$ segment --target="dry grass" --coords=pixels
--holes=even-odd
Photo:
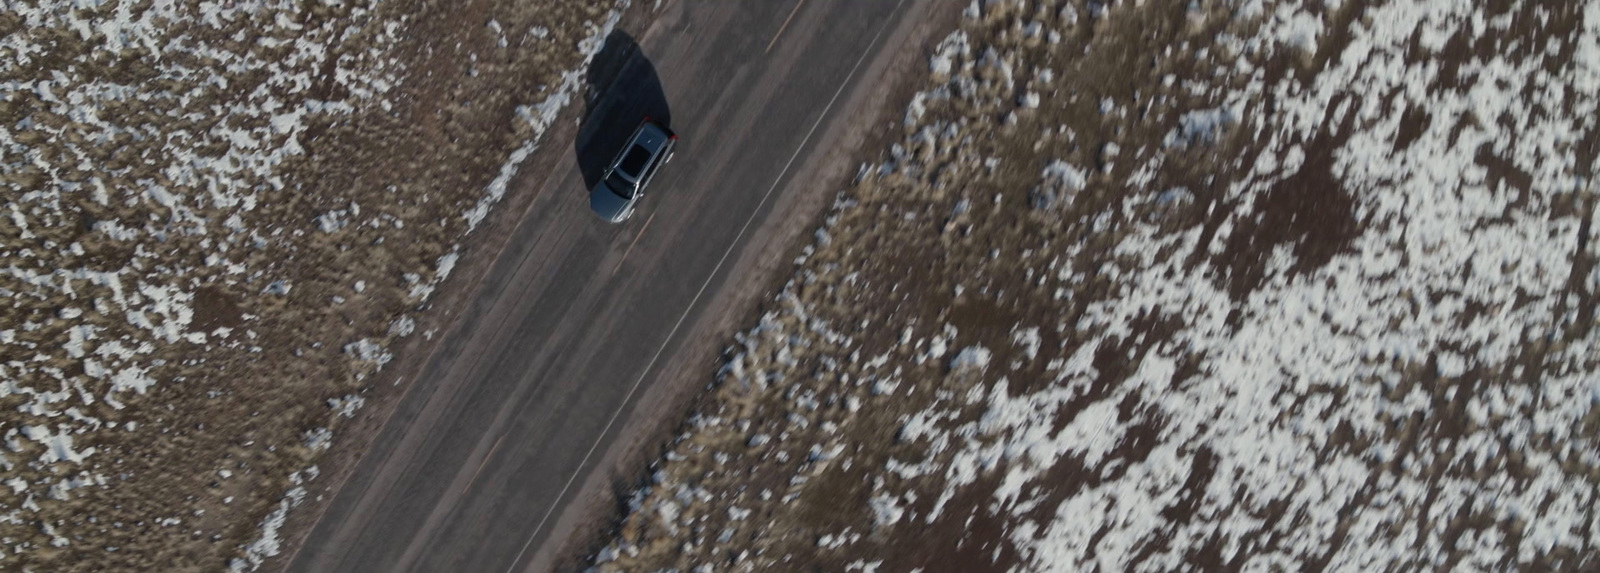
[[[1107,258],[1117,231],[1092,232],[1091,218],[1121,201],[1131,169],[1177,122],[1178,113],[1210,102],[1161,87],[1164,74],[1189,72],[1196,64],[1194,53],[1217,29],[1186,19],[1180,3],[1117,9],[1118,18],[1094,18],[1079,3],[1029,2],[1026,11],[1005,2],[961,24],[972,49],[954,61],[952,74],[930,77],[916,117],[908,118],[903,138],[844,193],[825,223],[826,239],[816,242],[759,327],[740,335],[716,386],[684,429],[683,436],[633,501],[615,541],[600,557],[602,572],[734,566],[734,570],[856,571],[875,561],[886,571],[1001,570],[1019,558],[1006,538],[1009,519],[985,510],[996,478],[983,478],[966,493],[940,503],[944,518],[925,528],[874,527],[874,492],[915,488],[915,481],[880,475],[897,460],[919,459],[938,467],[939,451],[898,438],[908,417],[939,403],[951,408],[953,423],[974,421],[984,409],[973,399],[990,390],[982,374],[950,366],[960,347],[932,351],[937,344],[981,345],[993,352],[991,370],[1004,372],[1014,393],[1041,387],[1047,356],[1028,360],[1012,347],[1013,326],[1047,317],[1069,324],[1082,304],[1111,294],[1104,283],[1080,284],[1064,300],[1041,278],[1063,266],[1095,267],[1117,263]],[[1083,189],[1039,179],[1040,169],[1057,159],[1092,168]],[[1207,173],[1212,154],[1237,144],[1221,142],[1196,151],[1174,178]],[[1074,334],[1045,326],[1041,353],[1053,356]],[[1066,462],[1052,478],[1065,485],[1086,480],[1082,467]],[[1102,115],[1101,100],[1131,101],[1137,93],[1143,108]],[[928,490],[906,510],[928,514],[940,492]],[[1041,189],[1059,187],[1054,207],[1033,208]],[[1027,31],[1033,22],[1063,34],[1057,41]],[[1192,48],[1157,58],[1162,46],[1192,40]],[[1103,157],[1106,142],[1124,149],[1114,162]],[[1028,92],[1045,102],[1036,108],[1024,104]],[[757,434],[770,440],[752,447]],[[1184,213],[1153,213],[1177,219]]]
[[[1070,498],[1104,500],[1103,528],[1060,549],[1088,570],[1101,550],[1127,559],[1109,567],[1160,569],[1174,560],[1202,569],[1238,568],[1257,555],[1289,570],[1370,556],[1404,569],[1496,563],[1498,568],[1583,568],[1582,550],[1523,542],[1532,520],[1508,519],[1491,503],[1398,499],[1395,491],[1441,491],[1461,484],[1574,480],[1592,487],[1596,458],[1562,449],[1546,436],[1499,433],[1474,421],[1468,403],[1490,389],[1516,398],[1537,378],[1571,370],[1559,347],[1593,345],[1591,312],[1582,311],[1553,346],[1531,339],[1515,361],[1444,378],[1437,362],[1380,364],[1371,379],[1303,379],[1272,396],[1261,425],[1278,428],[1306,422],[1308,409],[1368,401],[1380,420],[1354,420],[1302,444],[1294,460],[1349,463],[1357,488],[1330,508],[1295,507],[1292,491],[1329,475],[1282,482],[1280,491],[1246,490],[1239,467],[1288,463],[1170,439],[1186,412],[1169,397],[1207,377],[1207,356],[1176,336],[1194,336],[1183,309],[1153,306],[1108,326],[1084,319],[1093,311],[1142,294],[1129,278],[1154,265],[1169,269],[1168,280],[1212,284],[1234,305],[1222,328],[1236,331],[1269,318],[1239,312],[1252,297],[1319,273],[1373,228],[1354,194],[1386,191],[1349,188],[1333,165],[1347,138],[1386,119],[1334,113],[1342,101],[1396,96],[1345,92],[1325,106],[1318,137],[1296,142],[1305,160],[1258,196],[1236,194],[1262,156],[1285,153],[1268,140],[1277,95],[1245,88],[1311,81],[1348,45],[1353,27],[1370,25],[1354,3],[1309,9],[1327,30],[1314,49],[1246,45],[1264,19],[1241,18],[1229,2],[1114,2],[1114,6],[1068,1],[988,2],[960,26],[970,50],[933,73],[898,139],[846,190],[759,325],[739,335],[715,384],[627,506],[614,537],[595,557],[596,570],[982,571],[1027,568],[1037,557],[1021,538],[1041,539]],[[1525,7],[1507,11],[1504,38],[1452,39],[1441,53],[1407,56],[1440,63],[1444,85],[1478,51],[1505,44],[1529,52],[1573,34],[1576,12]],[[1184,465],[1151,534],[1119,538],[1115,527],[1144,514],[1117,504],[1119,495],[1148,486],[1128,476],[1164,448]],[[1041,463],[1006,446],[1046,441],[1107,402],[1119,435],[1104,453],[1068,455]],[[1030,439],[1007,434],[994,396],[1048,396]],[[1218,131],[1182,131],[1184,113],[1215,108],[1242,92],[1253,115],[1222,120]],[[1524,440],[1539,453],[1500,452],[1462,464],[1472,440]],[[1530,175],[1485,151],[1477,160],[1497,179],[1530,193]],[[1585,207],[1560,197],[1541,217],[1584,219],[1579,237],[1590,235]],[[1425,120],[1404,106],[1396,150],[1414,141]],[[1168,358],[1173,369],[1158,389],[1131,383]],[[956,454],[1000,450],[960,480]],[[1308,542],[1294,534],[1323,525],[1317,511],[1337,514],[1331,535]],[[962,367],[957,352],[981,346],[992,354],[986,368]],[[1355,539],[1361,520],[1403,516],[1367,538]],[[1593,265],[1580,239],[1571,276],[1588,275]],[[1149,252],[1122,248],[1139,232],[1159,238]],[[1592,435],[1593,412],[1560,432]],[[1048,167],[1058,159],[1081,170],[1082,183]],[[1079,380],[1064,375],[1062,363],[1079,358],[1085,373]],[[1446,504],[1459,509],[1445,524],[1426,520]],[[1415,545],[1383,554],[1387,542],[1413,535]],[[1457,539],[1506,540],[1498,551]],[[1179,536],[1205,522],[1214,526],[1200,538]],[[1036,356],[1028,343],[1028,327],[1037,328]],[[1045,463],[1028,474],[1007,469]],[[1420,412],[1397,405],[1422,400]]]
[[[21,488],[0,490],[0,537],[8,544],[0,569],[23,571],[218,570],[258,537],[259,524],[296,480],[314,479],[321,446],[309,438],[316,429],[340,430],[342,403],[398,388],[374,386],[381,360],[363,359],[352,343],[367,340],[377,352],[396,337],[429,330],[423,286],[434,284],[440,261],[468,231],[463,214],[478,203],[508,152],[532,134],[514,108],[542,102],[579,61],[578,47],[610,2],[402,1],[279,6],[205,25],[192,19],[202,3],[186,2],[181,18],[151,23],[156,45],[186,46],[157,54],[140,44],[112,50],[100,36],[87,41],[68,25],[30,25],[23,11],[0,14],[0,35],[45,49],[5,67],[3,81],[51,82],[56,96],[84,86],[137,85],[149,97],[90,100],[103,106],[53,104],[41,91],[8,87],[0,91],[0,125],[9,126],[0,185],[9,213],[0,224],[0,266],[22,270],[0,276],[9,305],[0,305],[0,368],[9,390],[0,399],[0,427],[10,445],[2,477]],[[300,146],[270,169],[230,171],[228,165],[190,163],[237,156],[246,149],[220,135],[222,129],[257,130],[259,150]],[[23,438],[30,425],[70,433],[82,463],[47,460],[43,443]],[[310,102],[349,103],[349,109],[307,113],[298,132],[273,134],[268,118]],[[119,10],[154,15],[150,3],[124,2],[73,11],[67,20],[107,21]],[[112,376],[131,367],[153,382],[145,392],[116,389]],[[163,314],[133,294],[146,287],[169,288],[173,307]],[[327,50],[321,61],[294,58],[296,40]],[[256,114],[222,111],[271,100],[285,107]],[[129,324],[139,309],[150,316],[154,329]],[[83,338],[84,355],[62,349]],[[83,273],[110,273],[121,281],[89,278]],[[135,231],[118,238],[115,225]]]

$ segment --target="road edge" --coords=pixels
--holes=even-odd
[[[341,432],[330,450],[315,461],[324,477],[308,487],[308,502],[288,514],[283,527],[279,529],[280,552],[264,562],[257,572],[286,573],[310,536],[407,397],[412,391],[425,391],[432,386],[416,379],[438,352],[466,326],[463,318],[508,244],[529,214],[535,200],[549,191],[552,173],[573,155],[569,144],[577,134],[584,111],[576,98],[573,103],[565,106],[537,141],[537,147],[508,183],[507,190],[530,190],[523,193],[507,193],[489,213],[479,228],[462,238],[460,245],[461,256],[451,278],[440,283],[431,298],[415,310],[416,332],[431,332],[434,336],[411,336],[389,351],[394,358],[370,385],[376,390],[364,396],[368,402]],[[619,31],[646,30],[652,28],[661,9],[639,3],[624,10],[615,28]],[[501,151],[509,155],[511,147]]]
[[[956,2],[906,2],[899,22],[880,41],[879,55],[866,62],[859,75],[876,81],[859,81],[847,90],[838,112],[824,122],[820,137],[812,143],[757,225],[749,240],[723,274],[724,278],[707,299],[705,308],[723,310],[702,312],[673,344],[675,351],[642,392],[623,408],[627,418],[557,516],[544,542],[538,545],[522,571],[580,571],[621,517],[621,497],[639,486],[650,465],[661,456],[702,397],[724,347],[732,343],[733,335],[756,321],[770,298],[788,279],[795,258],[807,243],[808,232],[818,227],[839,190],[853,178],[860,163],[883,153],[888,141],[899,136],[902,112],[926,75],[922,68],[936,41],[958,25],[962,5]]]

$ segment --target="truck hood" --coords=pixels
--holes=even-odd
[[[631,201],[622,197],[615,192],[602,180],[595,185],[590,194],[590,200],[591,208],[600,216],[610,222],[616,223],[625,219],[628,213]]]

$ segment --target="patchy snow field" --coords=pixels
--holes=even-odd
[[[1235,569],[1266,570],[1571,570],[1600,568],[1600,384],[1596,300],[1596,98],[1600,85],[1600,3],[1353,2],[1000,0],[976,2],[930,57],[931,80],[906,111],[905,136],[845,190],[758,326],[740,334],[714,384],[593,561],[599,571],[1026,571]]]
[[[426,0],[230,1],[17,0],[0,13],[0,299],[0,531],[0,571],[252,571],[281,549],[284,518],[305,499],[322,455],[369,396],[394,340],[415,333],[432,336],[425,301],[455,265],[464,235],[480,224],[543,132],[575,91],[584,65],[627,2],[431,2]]]

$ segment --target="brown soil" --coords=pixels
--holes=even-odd
[[[1214,281],[1239,301],[1261,290],[1275,248],[1292,253],[1291,277],[1312,275],[1350,248],[1371,223],[1357,216],[1356,192],[1336,178],[1332,154],[1358,126],[1353,114],[1326,113],[1314,136],[1301,142],[1306,160],[1250,206],[1228,204],[1227,188],[1246,176],[1266,144],[1249,139],[1268,113],[1233,119],[1211,138],[1164,147],[1185,112],[1212,109],[1250,78],[1235,69],[1218,37],[1247,34],[1260,22],[1237,21],[1226,2],[1119,2],[1101,12],[1074,1],[982,2],[980,14],[959,24],[973,47],[949,76],[928,78],[920,90],[947,90],[918,121],[860,154],[870,167],[817,226],[828,239],[801,242],[792,274],[731,341],[712,383],[635,488],[619,483],[616,505],[625,515],[588,563],[598,570],[761,570],[999,571],[1027,564],[1014,540],[1019,524],[1049,524],[1062,500],[1114,479],[1153,454],[1170,422],[1155,413],[1156,398],[1122,387],[1128,376],[1184,326],[1175,309],[1150,308],[1126,325],[1126,337],[1078,332],[1074,325],[1089,305],[1119,297],[1117,276],[1132,264],[1113,249],[1135,223],[1199,233],[1191,252],[1174,246],[1152,256],[1185,263],[1194,281]],[[919,416],[942,413],[938,426],[959,437],[983,416],[982,398],[1003,379],[1011,396],[1062,388],[1047,362],[1072,357],[1092,341],[1094,378],[1052,415],[1057,433],[1093,403],[1122,394],[1117,420],[1127,428],[1121,442],[1099,462],[1065,456],[1020,490],[1032,511],[998,500],[994,468],[947,492],[950,454],[940,443],[903,438]],[[1332,547],[1343,545],[1354,513],[1375,501],[1390,473],[1419,472],[1434,483],[1467,470],[1449,465],[1459,437],[1472,428],[1465,401],[1493,377],[1504,383],[1511,368],[1442,380],[1433,364],[1395,364],[1403,383],[1386,391],[1390,401],[1422,388],[1434,405],[1428,412],[1383,420],[1394,433],[1378,437],[1341,427],[1316,454],[1320,461],[1392,440],[1397,458],[1371,464],[1367,486],[1346,502]],[[1231,484],[1216,450],[1203,446],[1182,451],[1191,470],[1171,503],[1162,509],[1165,536],[1135,549],[1130,570],[1171,549],[1173,530],[1196,521],[1251,517],[1263,525],[1250,533],[1204,537],[1184,553],[1185,562],[1203,570],[1238,570],[1251,556],[1279,550],[1310,516],[1280,500],[1200,514],[1207,491]],[[1249,62],[1267,78],[1310,79],[1344,48],[1363,8],[1348,4],[1319,12],[1329,31],[1314,56],[1288,49]],[[1427,521],[1434,498],[1405,511],[1413,530],[1445,530],[1449,538],[1497,527],[1512,548],[1523,542],[1517,528],[1465,509],[1445,526]],[[1579,17],[1527,8],[1509,21],[1519,49],[1546,45],[1543,35],[1568,33]],[[1041,170],[1057,158],[1086,171],[1084,187],[1051,197]],[[1593,299],[1580,282],[1594,266],[1586,242],[1593,222],[1584,214],[1570,285],[1576,302]],[[1452,41],[1438,60],[1449,71],[1504,40]],[[1344,387],[1315,384],[1282,400],[1287,413],[1314,399],[1349,400]],[[1403,110],[1394,149],[1412,145],[1428,121],[1426,109]],[[1510,163],[1485,152],[1478,162],[1514,190],[1530,184]],[[993,353],[981,376],[951,364],[954,354],[975,345]],[[1531,567],[1582,568],[1586,558],[1565,548],[1537,558]],[[1206,357],[1178,352],[1173,388],[1192,380]],[[1038,327],[1040,354],[1030,360],[1012,340],[1015,328]],[[1546,346],[1530,343],[1522,360],[1530,382],[1544,366]],[[1501,460],[1515,480],[1533,479],[1515,453]],[[1135,168],[1163,155],[1156,174],[1131,186]],[[1553,207],[1564,218],[1593,211],[1592,202]],[[1028,31],[1035,21],[1062,34],[1059,44]],[[1110,532],[1102,529],[1082,547],[1092,559]],[[1397,556],[1397,567],[1437,567],[1414,556]],[[1074,285],[1056,282],[1057,268],[1085,278]],[[1225,224],[1230,227],[1219,253],[1206,250]],[[1329,566],[1333,551],[1305,562],[1312,570]],[[1158,200],[1175,187],[1187,191],[1189,200]],[[1185,90],[1186,79],[1212,87],[1202,93]],[[1045,102],[1036,109],[1022,103],[1030,91]],[[1576,311],[1585,333],[1594,312]],[[1346,93],[1353,101],[1390,95]],[[935,357],[929,350],[943,341],[949,350]],[[1234,312],[1229,325],[1253,319]],[[1559,25],[1533,24],[1547,15]]]
[[[134,278],[192,289],[190,332],[211,333],[209,346],[157,343],[146,357],[155,383],[147,394],[123,393],[120,409],[100,400],[79,406],[84,413],[107,422],[137,422],[137,429],[78,438],[76,449],[97,448],[83,469],[111,478],[107,486],[77,488],[67,500],[33,499],[40,507],[29,518],[0,525],[9,547],[22,548],[0,565],[7,570],[93,571],[112,570],[212,571],[224,568],[260,535],[259,526],[298,478],[313,490],[280,535],[296,539],[328,483],[342,476],[403,390],[407,371],[448,316],[428,309],[456,303],[449,289],[424,303],[412,288],[433,283],[439,258],[457,247],[467,230],[462,214],[477,203],[511,149],[531,135],[514,108],[543,101],[559,84],[559,74],[579,64],[577,46],[612,3],[395,0],[369,8],[365,2],[313,7],[287,16],[309,30],[357,25],[357,33],[324,46],[330,56],[306,89],[272,88],[296,105],[305,98],[354,102],[354,114],[313,115],[295,143],[305,149],[280,169],[284,189],[264,191],[256,208],[242,211],[208,203],[204,186],[168,182],[169,189],[212,230],[209,235],[172,230],[160,239],[110,240],[94,224],[113,220],[138,228],[145,221],[179,221],[177,210],[141,200],[117,178],[110,186],[115,200],[103,205],[80,193],[66,195],[59,215],[30,212],[28,230],[0,221],[0,257],[18,260],[23,247],[63,268],[138,269],[121,280],[130,293]],[[105,341],[131,329],[120,316],[89,308],[76,322],[53,319],[70,301],[46,298],[0,308],[4,324],[45,323],[12,345],[0,346],[0,363],[26,358],[28,345],[55,348],[73,323],[95,325]],[[108,62],[94,46],[64,35],[54,52],[8,74],[48,78],[53,70],[89,69],[106,79],[137,82],[151,78],[149,53],[131,48]],[[341,66],[384,65],[395,74],[387,111],[355,97],[334,75],[336,59]],[[253,50],[259,22],[241,18],[215,30],[175,26],[164,33],[241,54]],[[135,178],[150,149],[131,139],[122,146],[102,146],[104,171],[62,175],[66,180],[113,173],[127,165]],[[101,115],[171,131],[212,127],[170,123],[135,101]],[[223,105],[243,99],[265,75],[251,71],[194,106]],[[25,96],[11,91],[0,105],[0,118],[13,124],[32,110],[35,124],[56,128]],[[59,183],[24,170],[4,176],[8,201]],[[60,464],[9,467],[4,474],[47,486],[71,470]],[[345,345],[365,339],[403,355],[386,369],[352,354]],[[492,248],[503,235],[503,217],[491,217],[462,248]],[[5,397],[0,429],[40,423],[15,409],[27,396]],[[77,360],[61,360],[61,372],[101,396],[106,382],[87,376]],[[369,405],[353,420],[339,416],[329,400],[362,396]],[[222,262],[243,265],[244,275],[231,275],[206,262],[221,241],[230,245]],[[55,387],[46,372],[34,367],[15,380],[31,388]],[[308,448],[307,431],[331,428],[335,449]],[[340,209],[345,224],[327,233],[317,218]],[[388,22],[403,22],[403,33],[391,46],[380,40]],[[80,282],[77,297],[109,297],[109,289]],[[403,316],[415,320],[415,333],[406,339],[390,325]],[[25,501],[0,491],[0,505],[14,509]],[[222,223],[235,214],[245,232],[229,233]],[[18,140],[46,147],[52,141],[21,133]],[[18,20],[0,15],[0,30],[16,31]],[[23,455],[36,458],[40,447],[22,441]],[[52,547],[49,528],[71,542]],[[273,280],[290,286],[284,294],[272,294]],[[513,210],[529,198],[512,196],[505,201]],[[227,143],[200,153],[222,155]],[[76,126],[64,122],[67,143]],[[175,515],[181,526],[157,522]],[[63,247],[81,243],[81,256]]]

